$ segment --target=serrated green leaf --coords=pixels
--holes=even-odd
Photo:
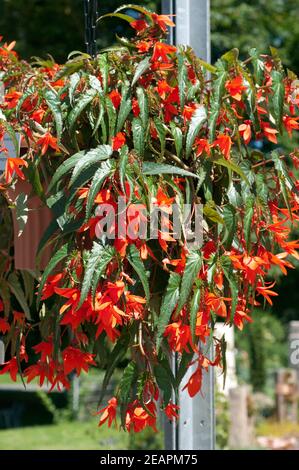
[[[284,98],[285,90],[283,78],[283,74],[275,70],[272,73],[272,78],[273,82],[272,86],[273,90],[273,96],[272,98],[274,115],[277,127],[282,131],[282,120],[283,116]]]
[[[111,146],[107,145],[100,145],[94,149],[87,151],[76,164],[73,170],[71,178],[69,184],[69,188],[73,184],[80,175],[82,171],[95,164],[102,161],[110,158],[113,152]]]
[[[169,322],[170,318],[177,303],[179,299],[180,292],[180,288],[181,276],[176,273],[170,273],[169,279],[165,294],[163,298],[158,319],[157,320],[157,339],[156,337],[157,350],[159,350],[165,329]]]
[[[175,147],[176,151],[176,155],[180,158],[181,154],[183,146],[183,137],[181,129],[174,124],[176,123],[171,122],[170,124],[172,135],[174,139]]]
[[[148,126],[149,115],[148,98],[143,87],[137,87],[136,93],[140,110],[140,117],[143,125],[144,131],[146,131]]]
[[[224,94],[225,88],[225,83],[227,79],[228,75],[227,70],[222,70],[217,73],[217,78],[214,82],[213,87],[213,93],[211,103],[211,107],[209,117],[209,133],[211,142],[215,140],[216,125],[220,110],[222,101],[222,98]]]
[[[196,279],[202,265],[202,257],[200,253],[195,251],[191,251],[187,257],[184,271],[182,279],[180,292],[180,296],[176,311],[176,314],[178,314],[186,303],[191,292],[194,283]]]
[[[86,153],[86,151],[81,151],[73,155],[62,163],[57,169],[53,176],[48,188],[48,193],[49,193],[62,177],[66,175],[70,170],[76,166],[76,165],[82,158]]]
[[[195,139],[206,120],[207,119],[207,115],[205,107],[201,104],[195,111],[191,119],[191,121],[188,130],[186,140],[186,156],[187,160],[190,157],[192,149]]]
[[[138,375],[138,371],[136,363],[132,361],[128,364],[124,370],[123,375],[120,381],[118,394],[119,402],[123,404],[127,405],[130,400],[131,392],[132,394],[132,389],[136,383]]]
[[[245,205],[244,226],[244,235],[246,246],[247,251],[251,250],[250,249],[250,239],[252,228],[252,220],[254,213],[255,199],[252,197],[248,198],[247,199]]]
[[[137,66],[135,72],[132,82],[132,87],[136,84],[139,79],[143,74],[145,72],[150,68],[151,62],[150,57],[147,57],[141,61]]]
[[[232,161],[231,160],[227,160],[223,158],[218,158],[212,160],[213,163],[227,168],[228,169],[236,173],[249,185],[249,183],[248,179],[240,167]]]
[[[119,150],[120,155],[119,164],[119,177],[122,190],[125,194],[125,185],[126,173],[128,162],[128,158],[129,154],[127,145],[125,145]]]
[[[116,254],[115,248],[111,246],[106,246],[100,258],[98,259],[92,280],[91,289],[92,299],[94,300],[95,295],[98,284],[100,278],[104,273],[107,266]]]
[[[144,131],[141,119],[137,117],[133,119],[132,124],[132,128],[133,138],[134,148],[140,157],[144,157],[145,138]]]
[[[155,117],[154,120],[155,125],[158,135],[160,143],[161,149],[161,156],[164,156],[165,149],[166,143],[166,135],[168,131],[168,129],[166,125],[157,117]]]
[[[150,292],[149,285],[148,276],[145,269],[144,264],[140,256],[140,254],[138,250],[135,245],[131,244],[128,249],[127,258],[129,262],[133,268],[136,272],[142,284],[145,294],[147,301],[149,301],[150,297]]]
[[[89,189],[86,205],[86,213],[85,220],[88,220],[91,214],[92,209],[94,201],[104,182],[113,172],[115,166],[109,161],[103,162],[94,175]]]
[[[95,97],[97,93],[97,91],[91,88],[91,89],[87,90],[79,99],[75,106],[71,111],[68,117],[68,121],[69,131],[72,136],[77,120],[86,107],[88,106]]]
[[[198,178],[198,176],[193,173],[190,172],[181,168],[166,164],[161,164],[154,162],[144,162],[143,165],[142,169],[142,173],[145,175],[150,175],[171,174],[176,174],[184,176],[189,176],[194,178]]]
[[[128,85],[124,85],[122,89],[122,98],[118,114],[116,131],[117,133],[121,131],[129,114],[131,111],[132,107],[131,96],[128,96],[129,90],[129,89]]]
[[[102,255],[105,250],[105,246],[99,243],[95,242],[94,241],[92,249],[89,253],[87,263],[84,272],[84,276],[81,288],[80,302],[79,303],[77,309],[81,307],[83,303],[86,299],[89,291],[91,287],[92,281],[97,264]]]
[[[187,68],[185,62],[185,55],[179,52],[177,55],[178,61],[178,83],[180,102],[180,106],[181,110],[183,110],[185,103],[186,91],[188,74],[187,72]]]
[[[230,258],[226,256],[222,256],[220,261],[224,275],[227,280],[228,281],[231,293],[231,299],[232,297],[231,306],[230,321],[232,324],[236,310],[236,309],[238,302],[238,284],[235,276]]]
[[[58,94],[54,89],[46,88],[44,92],[44,96],[45,100],[49,107],[53,115],[55,122],[56,126],[56,130],[58,142],[60,141],[63,128],[63,120],[61,108],[61,104],[60,99]]]
[[[223,231],[224,233],[222,241],[223,245],[228,249],[230,248],[234,238],[236,231],[237,224],[236,217],[236,211],[235,207],[231,204],[227,204],[223,207],[222,212],[222,216],[224,220],[224,227]]]

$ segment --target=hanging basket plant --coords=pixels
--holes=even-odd
[[[53,387],[70,387],[70,373],[86,371],[91,367],[105,368],[106,373],[99,397],[100,403],[115,367],[126,358],[130,359],[114,395],[100,412],[100,424],[115,422],[118,410],[122,427],[138,432],[148,425],[155,428],[159,406],[170,420],[178,416],[178,407],[170,398],[181,389],[187,389],[191,397],[200,392],[203,374],[215,365],[225,368],[225,338],[217,339],[212,332],[217,319],[240,329],[251,320],[250,309],[271,301],[277,295],[269,273],[274,266],[285,274],[298,254],[299,242],[290,238],[293,224],[298,220],[298,182],[295,177],[299,153],[285,154],[280,139],[298,130],[299,87],[296,77],[284,68],[276,53],[266,57],[253,50],[245,61],[239,60],[237,50],[229,51],[212,66],[197,58],[191,48],[170,46],[166,43],[167,27],[174,25],[169,18],[135,6],[141,17],[136,20],[119,9],[110,16],[128,21],[135,32],[133,39],[120,39],[120,46],[107,49],[94,58],[85,54],[75,55],[63,66],[48,60],[30,65],[20,61],[7,45],[0,48],[0,55],[6,92],[1,114],[1,132],[20,133],[29,147],[22,158],[8,158],[1,188],[4,192],[19,179],[28,181],[45,206],[52,210],[53,218],[39,245],[40,250],[50,246],[52,256],[40,280],[38,295],[39,318],[14,325],[14,335],[7,334],[7,348],[13,339],[19,345],[16,355],[7,360],[0,373],[20,374],[29,382],[38,377],[41,385],[47,380]],[[28,337],[35,328],[40,328],[41,337],[28,364]],[[178,369],[175,377],[169,365],[172,353],[178,354]],[[192,363],[195,371],[188,380],[183,378]],[[13,322],[13,315],[8,312],[6,321]]]

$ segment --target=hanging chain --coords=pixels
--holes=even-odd
[[[87,53],[93,57],[97,54],[96,34],[96,24],[98,17],[98,4],[97,0],[84,0],[84,11],[85,33],[85,39],[86,49]]]

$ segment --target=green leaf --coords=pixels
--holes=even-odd
[[[178,86],[179,90],[180,104],[181,110],[183,110],[185,103],[186,91],[188,75],[187,72],[187,68],[185,62],[185,55],[179,52],[177,55],[178,61]]]
[[[170,273],[169,279],[165,294],[163,298],[158,319],[157,320],[157,339],[156,337],[157,345],[157,350],[159,350],[162,340],[165,329],[169,322],[170,318],[177,303],[179,299],[180,292],[180,288],[181,276],[176,273]]]
[[[113,13],[117,13],[122,10],[133,10],[137,11],[142,14],[148,17],[148,18],[152,23],[151,15],[152,13],[147,9],[141,6],[140,6],[133,4],[124,4],[116,9]]]
[[[119,387],[119,391],[118,396],[120,403],[127,405],[130,400],[132,390],[137,381],[138,373],[137,364],[131,360],[124,370],[123,375],[120,381]]]
[[[129,333],[124,330],[121,338],[117,342],[111,353],[110,352],[109,360],[103,382],[99,399],[99,404],[101,404],[106,392],[107,387],[115,369],[118,364],[125,356],[127,352],[129,344],[130,338]]]
[[[144,154],[145,138],[144,131],[141,119],[139,117],[135,117],[132,121],[132,130],[133,136],[134,148],[141,158],[145,155]]]
[[[116,131],[117,133],[121,131],[129,114],[131,111],[132,107],[131,96],[128,97],[129,88],[128,85],[124,85],[122,89],[122,98],[118,114]]]
[[[58,142],[60,141],[63,127],[63,120],[61,108],[61,104],[59,96],[55,90],[48,88],[46,88],[44,92],[44,97],[53,115],[55,120],[57,137],[58,138]]]
[[[184,271],[182,279],[180,292],[180,296],[176,311],[176,314],[180,314],[179,313],[185,304],[186,304],[194,283],[196,280],[199,272],[202,265],[202,257],[200,253],[195,251],[191,251],[187,257],[186,261],[186,265]]]
[[[76,72],[69,77],[69,100],[71,104],[73,104],[74,96],[75,92],[80,81],[81,76],[80,75],[78,72]]]
[[[125,145],[120,149],[119,154],[120,152],[119,167],[119,175],[121,187],[124,193],[125,193],[125,185],[126,173],[127,169],[129,152],[128,151],[128,147],[129,146]]]
[[[133,268],[136,272],[142,284],[145,294],[147,301],[149,301],[150,297],[150,292],[149,285],[148,276],[145,269],[144,264],[141,258],[140,259],[140,254],[138,250],[135,245],[131,244],[128,249],[127,258],[129,262]]]
[[[209,200],[204,206],[203,211],[204,215],[210,220],[218,224],[224,224],[224,221],[220,214],[217,212],[215,203],[211,200]]]
[[[114,137],[115,133],[115,129],[117,117],[117,112],[109,96],[107,96],[105,101],[107,116],[108,114],[109,128],[109,138],[110,140]]]
[[[147,57],[141,61],[137,66],[135,72],[132,82],[132,87],[136,84],[140,77],[150,68],[151,62],[150,57]]]
[[[226,256],[222,256],[220,261],[221,265],[224,275],[228,282],[230,288],[232,301],[231,302],[231,311],[230,320],[232,324],[234,317],[236,310],[236,309],[238,302],[238,283],[236,279],[236,277],[233,272],[233,267],[230,258]]]
[[[71,178],[69,184],[69,188],[73,184],[80,175],[82,171],[93,165],[98,162],[109,159],[111,156],[113,151],[110,145],[100,145],[94,149],[90,150],[82,156],[82,157],[76,164],[73,170]]]
[[[143,164],[142,173],[145,175],[150,175],[171,174],[176,174],[184,176],[189,176],[194,178],[198,178],[198,176],[193,173],[190,172],[179,167],[174,166],[166,164],[161,164],[154,162],[144,162]]]
[[[168,129],[166,125],[157,117],[155,117],[154,120],[155,125],[158,135],[160,143],[161,149],[161,156],[164,156],[165,149],[166,143],[166,135],[168,131]]]
[[[86,222],[89,219],[95,199],[103,184],[108,177],[112,174],[114,170],[114,166],[111,161],[104,161],[95,173],[92,180],[89,190],[86,205],[86,214],[85,218]]]
[[[31,320],[31,316],[29,307],[20,283],[16,274],[15,273],[11,273],[8,277],[7,283],[12,293],[13,293],[17,300],[25,315],[28,320]]]
[[[176,155],[180,158],[181,154],[183,146],[183,139],[182,130],[173,123],[175,122],[171,122],[170,124],[172,135],[174,139],[175,147],[176,151]]]
[[[252,228],[252,220],[254,213],[254,209],[255,201],[254,197],[250,197],[246,199],[245,207],[244,224],[244,234],[247,252],[248,251],[250,250],[250,239]]]
[[[191,154],[192,149],[195,139],[207,118],[206,108],[202,105],[200,105],[196,110],[192,116],[187,135],[186,140],[186,159],[187,157],[188,159]]]
[[[60,262],[68,256],[70,248],[69,247],[69,243],[64,244],[58,251],[57,250],[49,262],[44,271],[41,279],[38,291],[37,302],[37,306],[40,302],[42,292],[48,277],[57,265]]]
[[[192,360],[194,356],[194,352],[189,352],[183,351],[180,362],[179,363],[176,375],[176,385],[178,388],[180,384],[184,377],[186,373],[190,363]]]
[[[197,315],[199,311],[200,307],[201,293],[201,287],[199,282],[199,284],[195,290],[191,301],[190,312],[190,326],[192,338],[192,341],[195,346],[196,342],[196,337],[195,333],[196,329]]]
[[[140,117],[143,125],[144,131],[146,131],[148,126],[149,115],[148,98],[143,87],[137,87],[136,93],[140,110]]]
[[[97,62],[98,62],[101,74],[103,91],[106,95],[108,93],[109,83],[109,66],[107,54],[101,53],[97,58]]]
[[[105,246],[94,241],[92,249],[89,254],[86,266],[84,272],[84,276],[81,288],[80,302],[79,303],[77,309],[81,307],[83,303],[86,299],[89,291],[91,287],[92,281],[98,262],[102,255],[105,250]]]
[[[237,61],[239,56],[239,51],[237,48],[233,48],[221,56],[221,60],[222,60],[226,61],[229,65],[233,65],[236,64]]]
[[[74,128],[77,122],[77,120],[86,107],[88,106],[95,97],[97,95],[97,91],[92,88],[88,90],[79,98],[79,100],[71,111],[68,117],[68,121],[69,131],[72,136],[74,129]]]
[[[228,169],[236,173],[249,185],[249,183],[248,179],[240,167],[231,160],[227,160],[223,158],[219,158],[211,160],[213,163],[227,168]]]
[[[106,18],[116,18],[124,20],[128,22],[129,23],[133,22],[136,19],[128,15],[120,13],[107,13],[109,14],[102,15],[102,16],[98,18],[97,22],[99,22]]]
[[[49,193],[61,178],[67,174],[70,170],[76,166],[76,165],[82,158],[86,153],[87,152],[83,150],[73,155],[62,163],[57,169],[53,176],[48,188],[48,193]]]
[[[99,281],[100,277],[104,274],[106,267],[116,254],[115,248],[111,246],[106,246],[101,256],[98,260],[94,273],[92,280],[91,291],[92,297],[94,301],[94,299],[96,291]]]
[[[282,73],[279,72],[275,70],[272,73],[272,78],[273,82],[272,86],[273,92],[272,103],[273,101],[273,108],[276,124],[276,125],[281,131],[282,129],[283,108],[284,106],[284,97],[285,91]]]
[[[172,384],[170,379],[167,375],[167,371],[159,364],[154,367],[154,375],[158,386],[161,391],[162,391],[163,395],[163,402],[166,406],[168,404],[171,398],[172,392]]]
[[[221,108],[222,98],[224,94],[225,88],[225,83],[227,79],[228,75],[227,70],[222,70],[217,73],[217,78],[214,82],[213,87],[214,92],[212,96],[211,104],[211,108],[209,118],[209,133],[211,142],[215,140],[216,125],[219,114]]]
[[[236,215],[236,211],[235,207],[231,204],[226,204],[223,208],[222,212],[222,216],[224,220],[224,233],[223,237],[222,242],[227,249],[229,249],[230,248],[234,238],[236,231],[237,224]]]

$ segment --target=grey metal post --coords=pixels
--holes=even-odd
[[[179,393],[180,416],[179,424],[176,426],[172,423],[166,423],[165,428],[165,447],[169,450],[200,450],[213,449],[215,446],[215,423],[214,400],[214,374],[211,367],[208,373],[203,372],[203,381],[201,393],[191,399],[186,391]],[[210,0],[162,0],[162,13],[175,15],[174,20],[177,27],[170,31],[169,42],[178,45],[188,45],[192,46],[198,56],[209,63],[211,55],[210,38]],[[192,366],[183,381],[183,386],[188,379],[194,370]],[[175,374],[175,363],[172,364],[173,371]],[[212,358],[213,352],[210,353]],[[176,362],[173,358],[172,362]]]
[[[1,338],[0,341],[0,365],[2,365],[4,363],[5,359],[5,348],[4,343]]]
[[[289,343],[289,364],[290,368],[295,369],[297,373],[297,385],[299,390],[299,321],[291,321],[289,325],[289,337],[288,335]]]

